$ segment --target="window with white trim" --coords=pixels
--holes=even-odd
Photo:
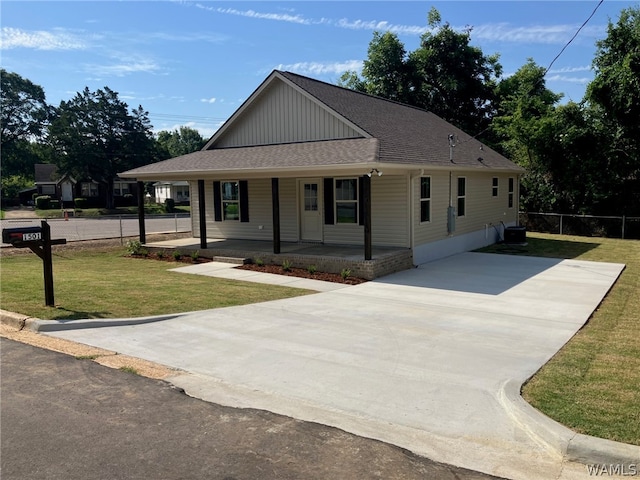
[[[513,208],[514,204],[514,188],[515,184],[514,179],[513,177],[509,177],[508,182],[508,208]]]
[[[493,177],[492,180],[492,196],[494,197],[498,197],[498,191],[499,181],[498,177]]]
[[[457,182],[457,217],[464,217],[466,214],[466,177],[458,177]]]
[[[98,191],[98,187],[97,183],[89,182],[83,182],[81,185],[81,196],[84,197],[96,197],[99,195]]]
[[[420,222],[423,223],[430,222],[431,212],[431,177],[428,176],[420,178]]]
[[[223,213],[223,220],[240,220],[239,211],[239,185],[237,181],[233,181],[231,182],[221,182],[222,209]]]
[[[336,223],[341,223],[358,224],[358,178],[348,178],[346,179],[335,179],[335,193]]]

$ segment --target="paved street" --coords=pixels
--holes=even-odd
[[[68,241],[91,240],[109,238],[131,237],[139,235],[138,220],[136,216],[123,216],[119,217],[84,218],[54,219],[48,219],[51,230],[52,239],[64,238]],[[191,217],[184,214],[170,214],[165,216],[147,216],[145,220],[145,227],[146,233],[168,233],[185,232],[191,230]],[[23,219],[9,219],[0,221],[1,229],[41,225],[41,220],[34,218],[25,218]]]
[[[162,381],[153,380],[101,366],[89,360],[78,360],[73,357],[2,339],[1,358],[2,363],[1,464],[3,480],[47,479],[51,480],[184,479],[261,479],[393,479],[476,480],[497,478],[430,461],[388,444],[355,436],[338,429],[257,410],[224,407],[189,397]]]

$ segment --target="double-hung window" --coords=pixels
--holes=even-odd
[[[457,217],[464,217],[466,214],[466,177],[458,177],[457,188]]]
[[[492,180],[492,196],[494,197],[498,197],[498,187],[499,183],[498,177],[493,177]]]
[[[82,183],[81,184],[81,195],[84,197],[97,197],[98,195],[98,186],[96,183],[90,182],[84,182]]]
[[[358,180],[355,178],[350,178],[346,179],[335,179],[335,199],[336,217],[337,223],[358,223]]]
[[[224,220],[239,220],[239,189],[238,182],[231,181],[233,182],[221,182],[222,208]]]
[[[431,210],[431,177],[420,177],[420,222],[424,223],[426,222],[430,222]]]

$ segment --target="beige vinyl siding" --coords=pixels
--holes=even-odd
[[[214,222],[213,194],[213,180],[205,180],[206,224],[208,238],[234,238],[264,240],[272,240],[273,235],[271,183],[270,179],[257,179],[248,181],[249,199],[249,222],[229,221]],[[296,187],[295,179],[280,179],[279,188],[280,193],[281,241],[298,241],[298,235]],[[199,198],[197,194],[197,182],[189,182],[192,190],[191,201],[191,214],[193,233],[195,237],[199,236]]]
[[[500,221],[506,224],[516,221],[516,203],[514,198],[514,208],[508,209],[508,174],[484,173],[482,174],[466,174],[467,181],[466,210],[466,217],[456,219],[456,234],[470,233],[494,225],[500,226]],[[498,196],[492,197],[492,181],[494,177],[498,177]]]
[[[407,191],[407,176],[396,176],[384,175],[380,177],[372,177],[372,241],[373,245],[410,247],[409,236],[409,210]]]
[[[281,82],[273,82],[259,99],[250,105],[234,123],[233,128],[226,132],[216,142],[216,148],[297,142],[362,137],[355,130],[297,91]]]
[[[409,211],[406,191],[407,185],[407,176],[398,176],[384,175],[380,177],[375,176],[371,178],[372,189],[372,244],[382,246],[388,246],[409,247]],[[364,226],[357,224],[336,224],[334,225],[324,225],[324,242],[330,244],[349,244],[364,245]]]
[[[299,202],[297,190],[297,182],[295,178],[279,179],[280,230],[281,241],[299,241],[298,210],[298,206]],[[269,189],[269,196],[267,205],[271,216],[271,194]],[[272,220],[270,220],[268,225],[272,225]]]
[[[515,222],[517,218],[517,176],[502,173],[452,172],[452,183],[454,208],[457,204],[457,179],[462,176],[466,178],[466,210],[464,218],[456,216],[454,236],[473,232],[484,229],[493,225],[501,226],[500,222],[507,224]],[[425,175],[431,175],[432,202],[431,209],[431,222],[420,224],[419,208],[420,200],[419,177],[413,179],[413,189],[414,213],[413,218],[415,229],[415,246],[443,239],[448,236],[447,227],[447,208],[449,204],[449,172],[430,173],[425,171]],[[508,179],[511,175],[514,180],[514,208],[508,209]],[[492,190],[494,176],[498,178],[498,195],[494,198]]]
[[[449,204],[449,173],[440,171],[436,172],[425,171],[424,176],[431,176],[431,222],[420,223],[420,176],[414,177],[411,181],[411,188],[413,204],[414,241],[415,245],[418,245],[443,239],[448,236],[447,229],[447,211]],[[454,177],[454,189],[456,187]]]

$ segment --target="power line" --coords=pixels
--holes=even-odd
[[[591,19],[595,14],[598,9],[602,4],[605,0],[600,0],[596,6],[591,14],[578,29],[572,37],[564,46],[561,50],[551,62],[544,72],[544,77],[548,72],[552,66],[555,62],[562,54],[565,50],[572,42]]]

